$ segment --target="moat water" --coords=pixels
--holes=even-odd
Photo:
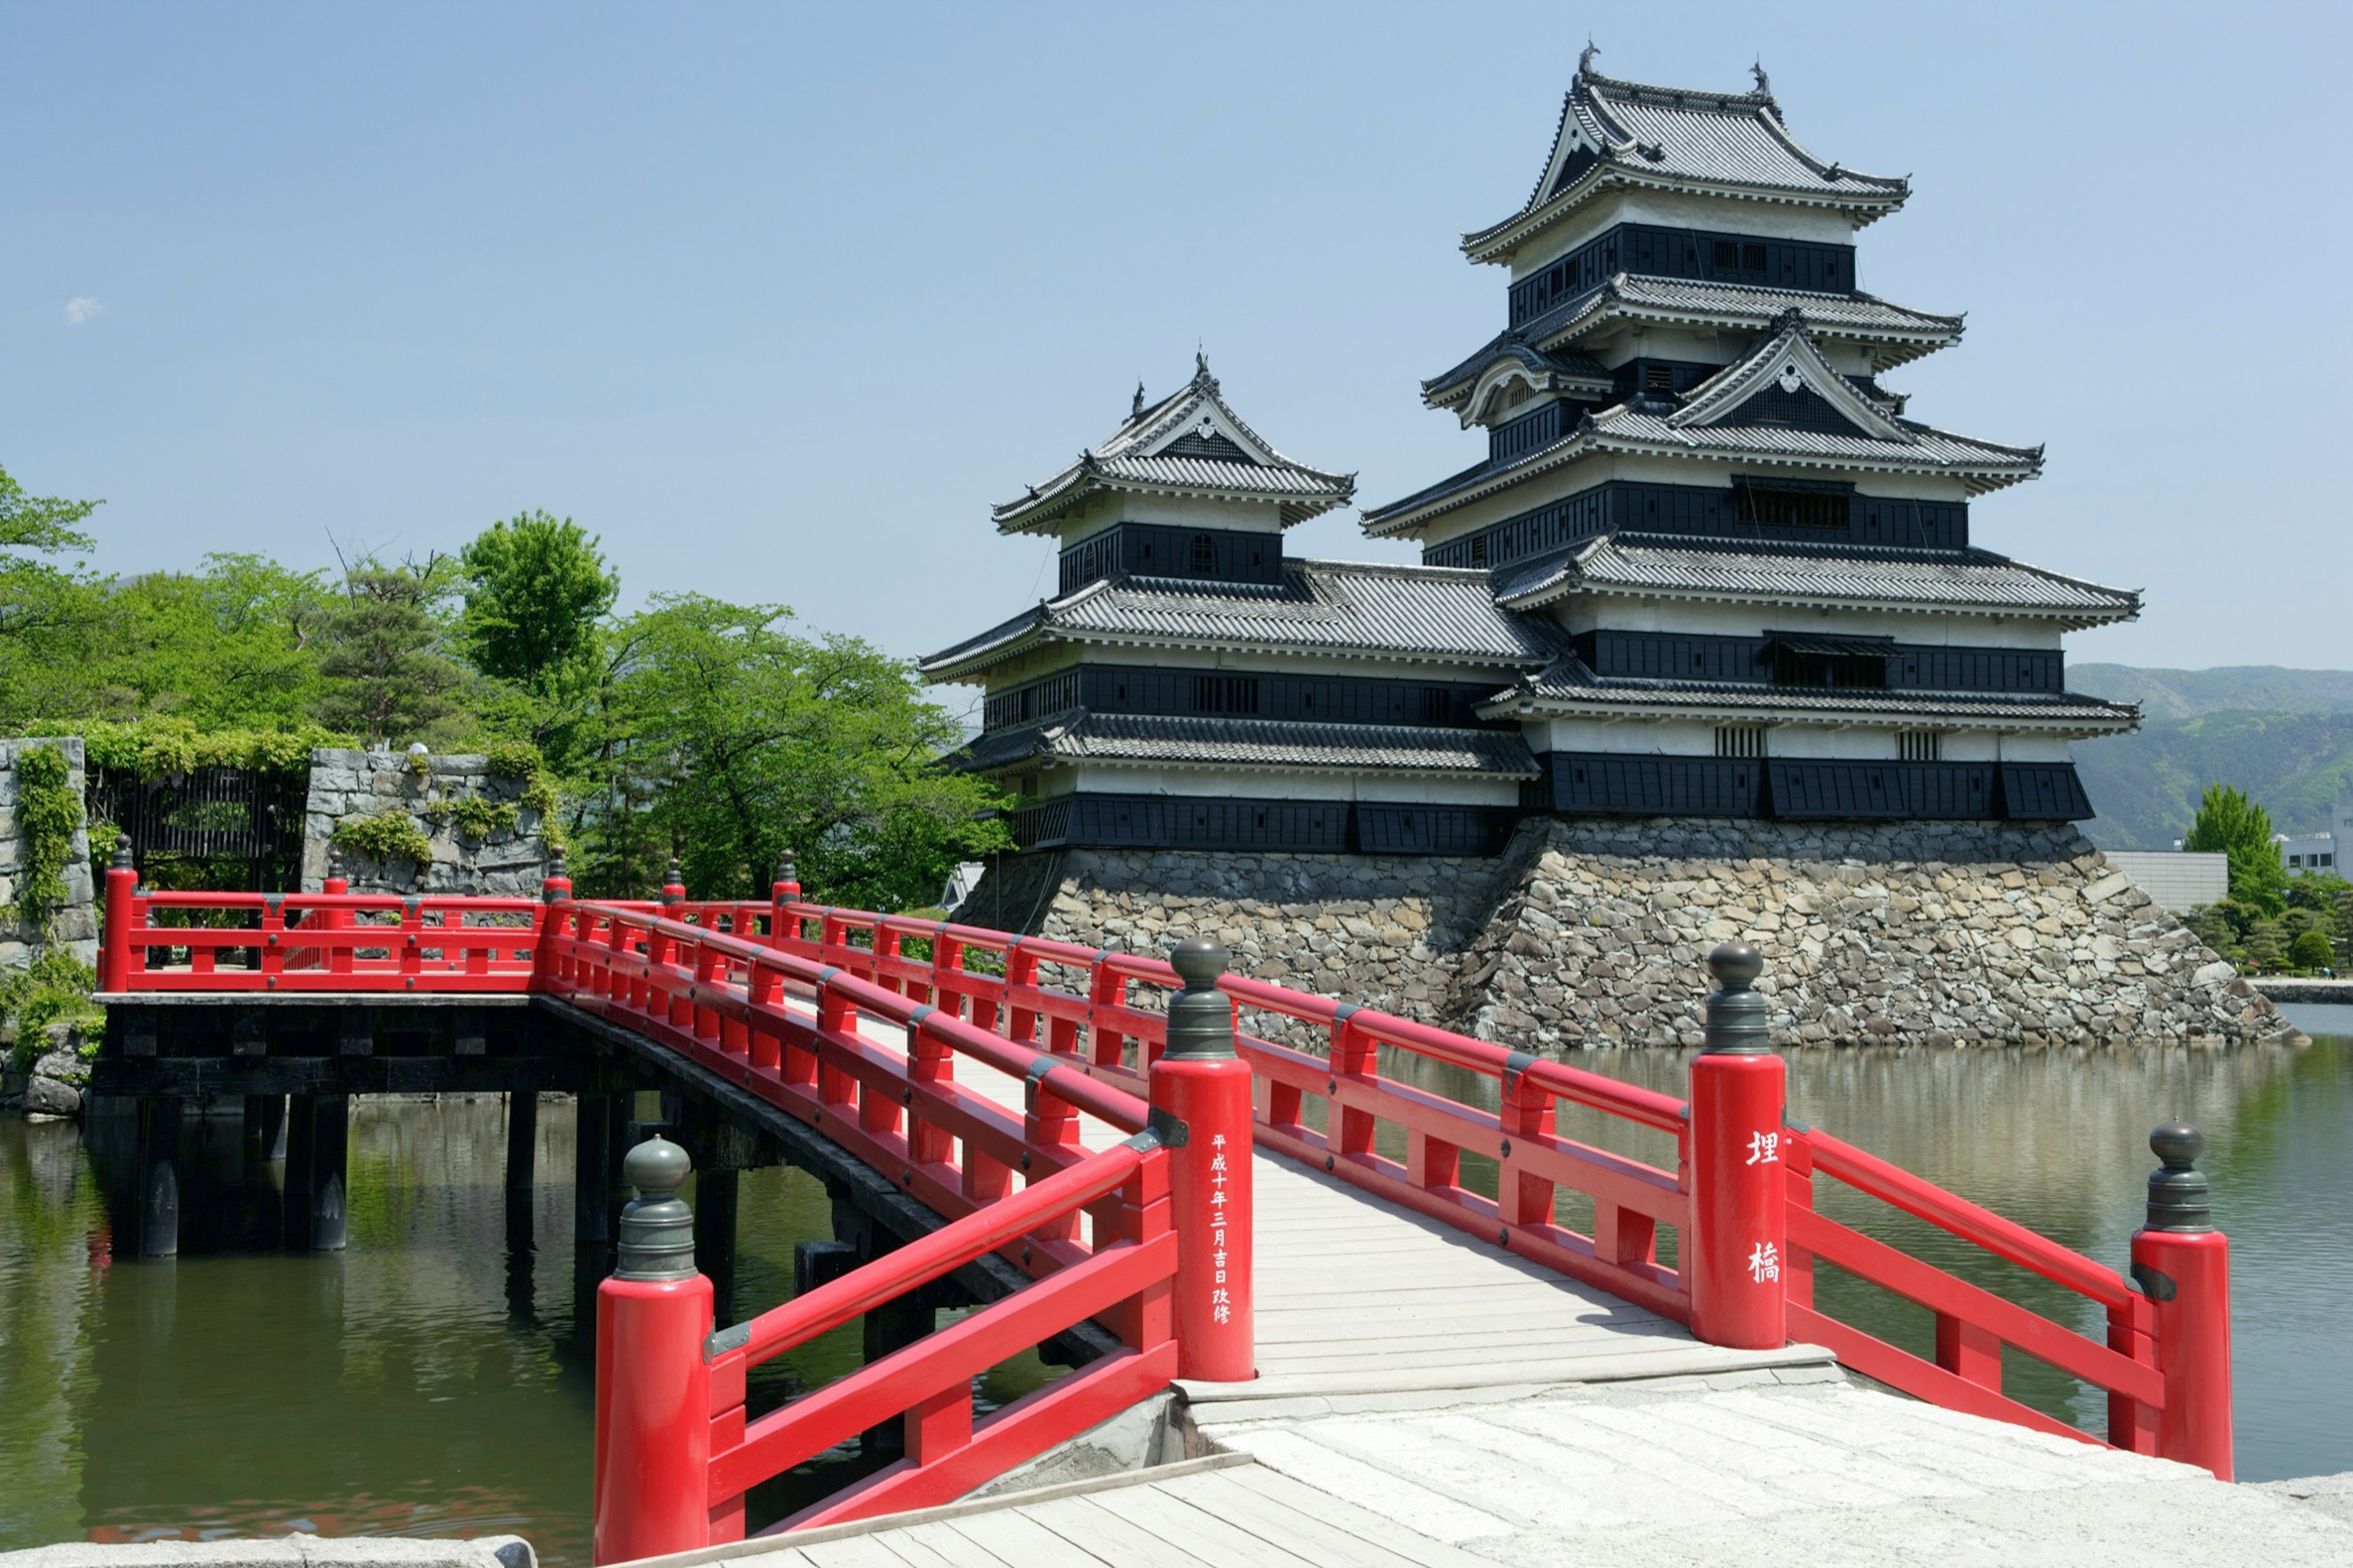
[[[543,1110],[528,1250],[511,1248],[501,1103],[361,1101],[352,1133],[349,1250],[318,1257],[258,1249],[275,1224],[271,1168],[253,1161],[235,1116],[192,1123],[181,1257],[148,1262],[117,1254],[97,1171],[74,1125],[0,1121],[0,1551],[66,1540],[201,1539],[302,1529],[331,1534],[524,1534],[550,1563],[586,1564],[592,1387],[575,1310],[569,1108]],[[2121,1267],[2140,1213],[2149,1127],[2178,1114],[2207,1129],[2217,1219],[2232,1238],[2238,1464],[2244,1480],[2353,1469],[2353,1364],[2340,1336],[2353,1260],[2353,1009],[2297,1009],[2310,1047],[1971,1050],[1854,1048],[1790,1054],[1791,1111],[2090,1256]],[[829,1205],[813,1178],[777,1168],[741,1178],[738,1306],[748,1314],[790,1296],[793,1243],[830,1237]],[[1822,1206],[1841,1219],[2084,1329],[2098,1319],[2076,1299],[1824,1181]],[[1916,1350],[1930,1344],[1928,1314],[1825,1269],[1817,1291],[1824,1309]],[[852,1324],[771,1365],[754,1399],[772,1403],[857,1365],[860,1334]],[[2007,1390],[2051,1412],[2096,1427],[2105,1405],[2068,1380],[2013,1353],[2004,1366]],[[788,1478],[762,1500],[771,1517],[843,1484],[868,1467],[853,1442]],[[1674,1052],[1598,1052],[1577,1064],[1677,1091],[1686,1058]],[[1658,1161],[1666,1141],[1577,1115],[1564,1130]],[[1008,1400],[1055,1373],[1028,1355],[984,1381],[984,1405]]]

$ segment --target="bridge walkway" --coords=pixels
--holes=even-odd
[[[1253,1158],[1257,1377],[1251,1384],[1182,1384],[1192,1402],[1255,1405],[1262,1401],[1723,1373],[1765,1366],[1830,1364],[1830,1351],[1802,1344],[1772,1351],[1742,1351],[1702,1344],[1681,1324],[1290,1160],[1261,1152]],[[956,1062],[956,1081],[1018,1116],[1023,1109],[1023,1081],[976,1059]],[[1080,1116],[1080,1141],[1090,1152],[1108,1148],[1127,1135],[1100,1120]],[[901,1044],[904,1031],[879,1020],[861,1020],[861,1034],[887,1047]],[[809,1001],[788,994],[785,1005],[814,1020]]]
[[[754,1568],[1474,1568],[1602,1563],[1625,1568],[1719,1563],[1777,1568],[1931,1563],[1942,1567],[2168,1561],[2294,1568],[2353,1562],[2353,1525],[2270,1489],[2230,1485],[2192,1466],[2094,1447],[1861,1387],[1832,1367],[1800,1367],[1561,1387],[1328,1397],[1318,1414],[1271,1414],[1275,1402],[1195,1409],[1203,1434],[1222,1452],[1187,1464],[647,1561],[639,1568],[738,1560]]]

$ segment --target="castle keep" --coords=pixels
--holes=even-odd
[[[1856,238],[1909,198],[1908,184],[1818,158],[1792,137],[1761,69],[1747,93],[1662,89],[1599,76],[1587,50],[1540,174],[1520,210],[1461,240],[1465,256],[1507,273],[1503,330],[1420,390],[1425,405],[1487,432],[1485,458],[1415,493],[1361,510],[1366,534],[1419,543],[1420,565],[1304,560],[1285,553],[1288,528],[1355,500],[1355,477],[1288,458],[1243,421],[1207,367],[1155,403],[1139,388],[1124,424],[994,514],[998,530],[1060,541],[1056,596],[923,662],[928,679],[985,686],[984,731],[955,760],[1015,794],[1018,856],[991,870],[968,911],[1087,940],[1139,940],[1141,911],[1205,900],[1202,929],[1314,921],[1362,903],[1335,976],[1389,975],[1397,1010],[1524,1026],[1535,1015],[1490,992],[1546,946],[1530,931],[1567,912],[1547,895],[1532,926],[1525,879],[1575,886],[1577,857],[1607,841],[1613,885],[1745,886],[1689,847],[1738,845],[1742,860],[1804,862],[1807,886],[1853,886],[1841,863],[1891,866],[1862,879],[1906,908],[1968,904],[1980,925],[2011,907],[2059,958],[1957,970],[1939,1012],[1937,963],[1904,963],[1908,1032],[2000,1039],[2117,1032],[2147,1008],[2078,996],[2126,974],[2231,984],[2135,891],[2120,890],[2071,823],[2092,816],[2069,743],[2132,729],[2138,711],[2066,690],[2063,634],[2137,615],[2138,596],[1973,546],[1971,506],[2040,472],[2043,453],[1925,424],[1883,376],[1959,340],[1963,322],[1863,290]],[[1796,920],[1788,955],[1834,1029],[1896,1012],[1847,996],[1833,951],[1883,976],[1868,940],[1805,932]],[[2258,999],[2165,994],[2166,1033],[2242,1035],[2277,1025]],[[2040,904],[1974,896],[1975,868],[2042,889]],[[1584,982],[1545,974],[1566,1018]],[[1678,846],[1672,864],[1642,868],[1642,843]],[[1461,955],[1476,946],[1484,992],[1466,991]]]

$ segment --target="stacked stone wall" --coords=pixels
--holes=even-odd
[[[1157,952],[1188,934],[1213,935],[1233,951],[1238,971],[1526,1048],[1697,1044],[1706,951],[1723,939],[1746,938],[1764,951],[1776,1035],[1787,1043],[2024,1043],[2194,1039],[2231,1043],[2295,1036],[2279,1011],[2071,827],[1999,824],[1780,824],[1673,819],[1528,821],[1499,858],[1082,850],[1010,859],[984,878],[957,917],[1115,949]]]
[[[85,752],[80,737],[0,739],[0,971],[25,968],[36,955],[15,918],[12,906],[28,850],[18,823],[17,759],[26,751],[48,746],[61,750],[68,763],[68,787],[85,806],[83,826],[75,830],[62,876],[68,895],[52,925],[51,944],[86,963],[95,963],[98,948],[96,889],[90,864],[87,827]]]
[[[403,753],[322,748],[311,754],[302,863],[302,889],[319,891],[332,859],[339,859],[353,890],[537,897],[548,860],[539,814],[521,802],[529,780],[492,775],[486,754],[462,753],[429,756],[421,771]],[[335,847],[332,836],[343,821],[403,811],[427,837],[431,852],[423,865],[402,858],[385,863]],[[514,824],[475,837],[454,820],[435,820],[428,808],[475,797],[514,809]]]

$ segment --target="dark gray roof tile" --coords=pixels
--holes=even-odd
[[[1042,759],[1136,765],[1188,764],[1326,771],[1469,773],[1511,778],[1535,777],[1538,770],[1522,736],[1514,731],[1427,728],[1103,713],[1077,709],[1056,719],[982,735],[950,761],[973,771],[993,771]]]

